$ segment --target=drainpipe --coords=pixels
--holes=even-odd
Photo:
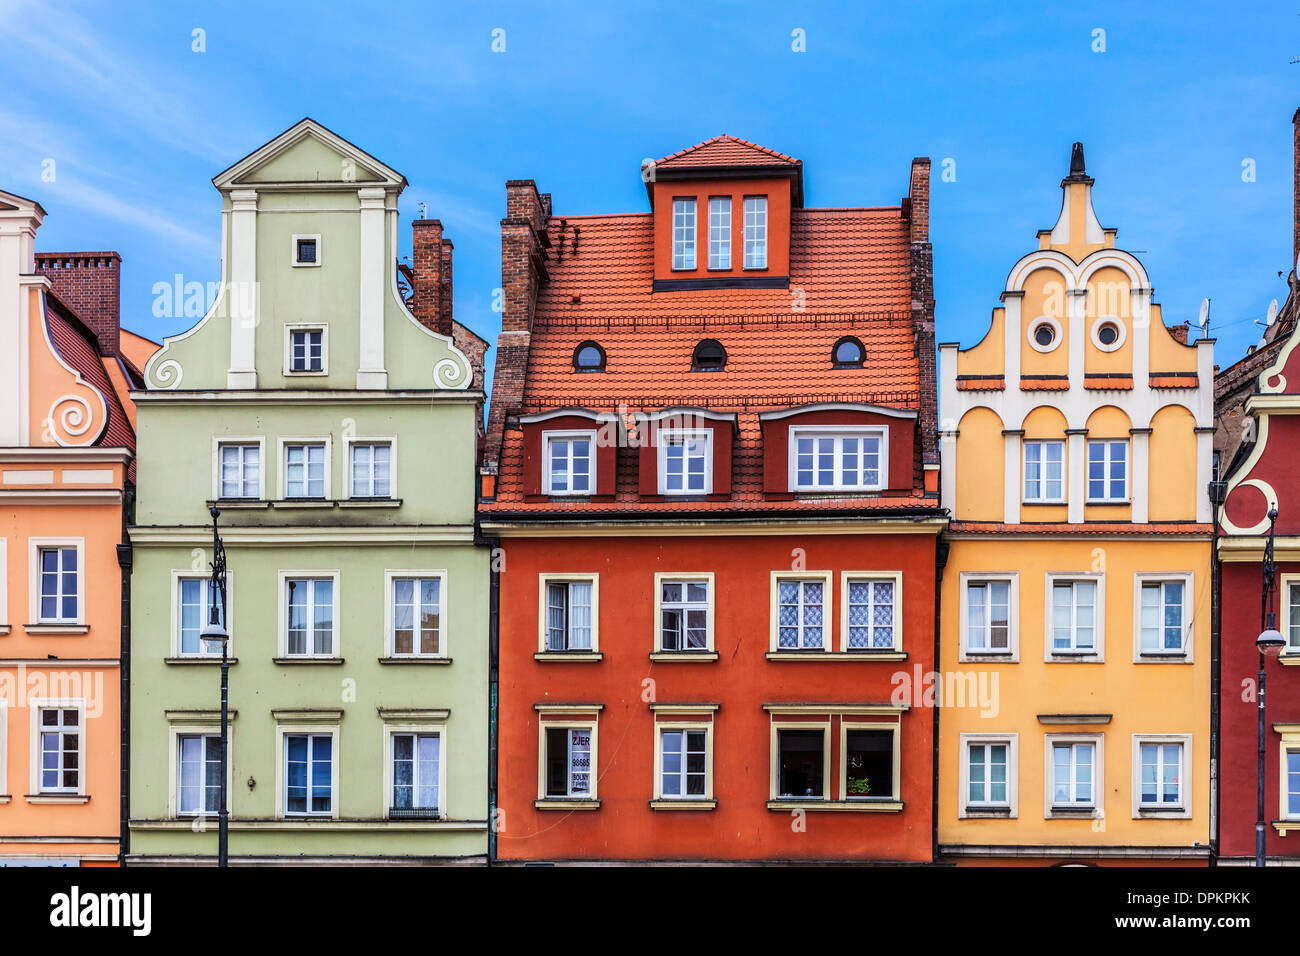
[[[931,793],[932,835],[932,863],[939,862],[939,842],[938,833],[939,811],[939,745],[941,698],[936,694],[936,704],[933,708],[932,747],[932,789]],[[940,673],[941,617],[941,601],[943,572],[949,556],[950,544],[940,536],[936,540],[935,564],[934,623],[934,646],[933,655],[936,674]]]
[[[1219,807],[1219,764],[1221,725],[1221,624],[1222,600],[1222,570],[1217,551],[1217,543],[1221,535],[1218,519],[1218,508],[1223,502],[1214,498],[1219,497],[1217,487],[1212,498],[1214,518],[1211,561],[1212,580],[1211,635],[1210,782],[1210,853],[1209,866],[1217,867],[1219,851],[1220,824]]]
[[[489,796],[488,865],[492,866],[497,861],[497,839],[496,826],[498,766],[499,704],[498,698],[499,682],[499,613],[500,575],[497,558],[500,546],[500,538],[485,538],[482,543],[489,547],[490,565],[489,636],[489,749],[488,788]]]
[[[116,549],[121,574],[119,671],[120,687],[120,826],[118,863],[122,866],[129,851],[130,775],[130,670],[131,616],[131,576],[133,564],[133,551],[128,532],[129,526],[134,520],[135,486],[128,483],[124,489],[121,542]]]

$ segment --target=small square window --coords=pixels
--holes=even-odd
[[[293,265],[298,266],[318,266],[321,260],[320,251],[320,235],[294,235],[293,240]]]
[[[319,373],[325,371],[325,330],[321,328],[289,329],[289,371],[293,373]]]

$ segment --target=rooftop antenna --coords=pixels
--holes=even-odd
[[[418,204],[420,208],[420,214],[419,218],[422,220],[426,218],[427,212],[427,203],[421,200]]]
[[[1207,338],[1210,318],[1210,298],[1204,298],[1199,311],[1198,323],[1201,333],[1201,338]]]

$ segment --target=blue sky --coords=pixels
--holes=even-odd
[[[500,326],[490,302],[500,280],[498,227],[508,178],[534,178],[564,214],[646,210],[638,164],[725,131],[803,159],[807,205],[893,205],[905,194],[911,156],[933,158],[932,214],[939,340],[978,341],[1011,266],[1055,220],[1072,141],[1084,141],[1099,219],[1144,260],[1168,322],[1194,319],[1202,297],[1212,297],[1218,363],[1228,365],[1255,340],[1269,299],[1283,299],[1291,257],[1292,117],[1300,92],[1300,3],[1184,3],[1146,11],[1135,4],[879,3],[796,5],[784,2],[331,4],[325,3],[42,3],[0,0],[0,33],[8,42],[0,74],[0,188],[39,200],[49,214],[37,240],[41,251],[117,249],[123,256],[123,324],[154,338],[184,330],[192,319],[154,317],[152,286],[176,275],[206,283],[218,279],[219,202],[210,177],[308,114],[404,173],[411,185],[401,198],[403,247],[422,200],[455,242],[455,315],[493,342]],[[938,180],[943,160],[955,161],[955,182]],[[794,29],[804,30],[807,52],[792,52]],[[490,49],[496,28],[505,30],[505,53]],[[203,29],[206,52],[192,51],[194,29]],[[1254,160],[1254,182],[1242,182],[1244,161]],[[1105,52],[1093,52],[1097,29],[1105,31]],[[53,159],[54,182],[41,179]]]

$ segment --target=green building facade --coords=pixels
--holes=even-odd
[[[191,330],[169,338],[148,364],[138,402],[138,491],[132,527],[129,864],[192,863],[216,860],[219,747],[219,653],[197,640],[207,616],[212,535],[209,507],[216,505],[229,568],[226,609],[230,659],[230,863],[396,863],[482,862],[488,843],[488,550],[475,542],[474,487],[481,403],[481,350],[458,347],[478,338],[449,319],[412,314],[399,288],[397,198],[406,184],[403,176],[311,120],[303,121],[213,179],[222,199],[222,288],[208,314]],[[413,288],[428,283],[417,252]]]

